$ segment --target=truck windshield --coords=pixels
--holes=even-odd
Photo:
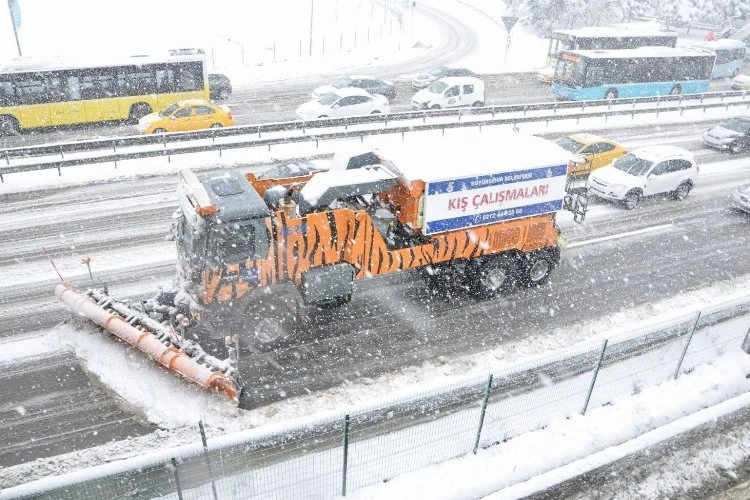
[[[613,167],[634,176],[643,176],[650,169],[653,164],[654,163],[629,153],[614,162]]]
[[[210,254],[214,262],[218,265],[224,265],[240,263],[253,259],[263,258],[267,255],[269,242],[266,228],[262,220],[245,221],[217,224],[211,227],[209,239]]]
[[[176,226],[176,236],[179,249],[179,254],[195,269],[201,268],[203,260],[205,256],[205,246],[206,240],[204,231],[201,224],[197,226],[194,225],[183,215],[178,218]]]

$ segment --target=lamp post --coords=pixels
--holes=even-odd
[[[20,9],[17,0],[7,0],[9,10],[18,53],[21,58],[22,54],[18,33],[18,29],[21,23],[20,14]]]
[[[314,10],[314,0],[311,0],[310,26],[309,41],[309,56],[312,56],[313,28]]]

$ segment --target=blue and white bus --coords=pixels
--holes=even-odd
[[[706,41],[693,45],[693,46],[711,51],[716,54],[716,59],[711,77],[713,78],[734,77],[738,75],[742,68],[746,54],[746,45],[742,40],[724,39],[718,40]]]
[[[586,27],[574,29],[562,29],[553,31],[550,40],[547,57],[547,66],[539,70],[538,80],[543,83],[551,83],[559,55],[562,51],[583,50],[605,50],[628,49],[646,46],[659,46],[676,47],[678,33],[647,26],[633,26],[625,24],[616,26],[602,27]]]
[[[573,100],[594,100],[696,93],[708,92],[711,74],[716,56],[713,52],[695,48],[641,47],[636,49],[614,50],[594,50],[566,51],[561,54],[555,70],[552,92],[558,99]]]

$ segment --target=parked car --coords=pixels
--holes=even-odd
[[[733,153],[738,153],[746,149],[750,148],[750,116],[729,118],[718,125],[708,130],[703,133],[703,139],[705,144],[713,148],[721,150],[727,150]]]
[[[469,106],[477,107],[485,105],[485,85],[480,79],[473,77],[446,77],[435,81],[426,88],[419,91],[412,97],[412,106],[413,110],[436,109]]]
[[[479,78],[479,76],[473,72],[465,68],[453,68],[445,66],[439,66],[426,73],[417,75],[412,81],[412,86],[416,89],[422,89],[428,87],[433,82],[439,79],[447,77],[468,77]]]
[[[231,111],[227,106],[213,104],[206,100],[200,99],[190,99],[177,102],[158,112],[151,113],[140,119],[136,127],[139,132],[145,134],[185,131],[231,126],[235,124]]]
[[[748,213],[750,213],[750,184],[747,184],[738,188],[732,193],[730,194],[729,199],[730,206],[735,209]]]
[[[352,116],[390,113],[390,107],[388,101],[384,96],[371,94],[361,89],[355,88],[343,88],[322,96],[318,99],[306,102],[299,106],[296,111],[297,118],[305,120],[314,119],[346,117]]]
[[[578,177],[589,175],[591,171],[598,169],[611,163],[628,152],[626,147],[619,143],[593,134],[585,133],[578,133],[557,139],[555,142],[564,149],[579,156],[577,159],[569,164],[568,173],[570,175]]]
[[[343,88],[358,88],[366,91],[372,94],[377,94],[385,96],[390,101],[394,100],[396,95],[395,85],[388,81],[368,76],[351,76],[335,80],[333,83],[317,87],[312,94],[312,98],[317,100],[325,94],[330,93]]]
[[[226,99],[232,92],[232,87],[231,82],[226,75],[219,73],[209,73],[208,78],[209,94],[211,99]]]
[[[642,197],[668,193],[678,200],[684,200],[696,183],[699,172],[693,153],[677,146],[662,145],[641,148],[622,156],[611,164],[592,172],[587,183],[589,194],[605,199],[622,202],[628,209],[635,209]]]

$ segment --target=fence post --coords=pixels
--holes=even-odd
[[[675,380],[678,378],[680,370],[688,349],[695,331],[702,312],[700,310],[694,322],[685,345],[683,349],[673,376]]]
[[[346,496],[347,477],[348,461],[348,452],[349,430],[350,417],[348,413],[345,417],[344,425],[343,442],[343,462],[342,485],[342,496]]]
[[[590,385],[581,415],[585,415],[596,381],[603,359],[606,349],[608,343],[608,339],[604,339],[602,348],[597,365],[594,371],[591,381]]]
[[[212,471],[205,433],[202,421],[201,419],[198,424],[199,426],[202,442],[205,457],[211,483],[212,491],[214,500],[218,500],[217,492],[213,476]]]
[[[177,494],[178,496],[178,500],[183,500],[183,497],[178,474],[177,465],[176,459],[173,456],[171,459],[172,469],[173,467],[173,473],[176,485]]]
[[[492,373],[488,377],[482,408],[480,415],[480,419],[474,446],[473,453],[476,454],[478,449],[479,444],[487,407],[488,402],[491,390],[491,386],[493,378]]]

